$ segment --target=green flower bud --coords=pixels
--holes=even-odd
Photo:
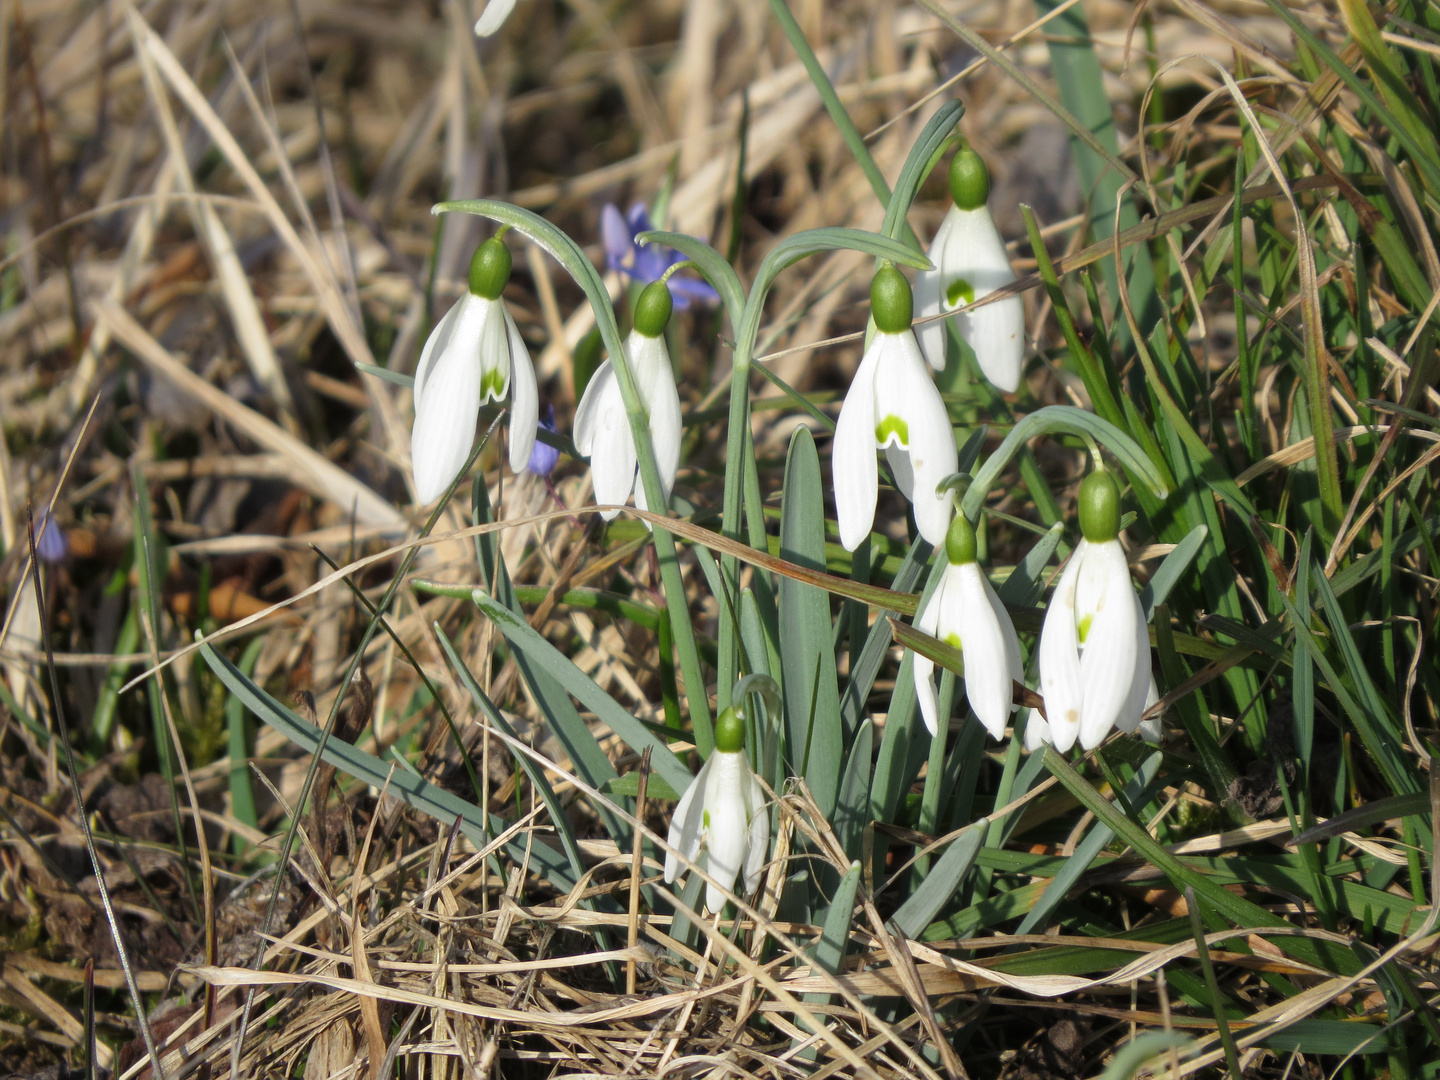
[[[958,152],[952,159],[949,170],[949,186],[953,201],[959,209],[969,211],[987,206],[990,184],[988,170],[982,158],[973,149],[966,147]]]
[[[1114,540],[1118,536],[1120,517],[1120,490],[1109,471],[1101,469],[1091,473],[1082,483],[1079,495],[1079,519],[1082,533],[1086,540],[1096,543]]]
[[[664,281],[655,281],[646,286],[641,292],[635,306],[634,319],[634,330],[647,337],[656,338],[663,334],[669,321],[673,307],[673,301],[667,285]]]
[[[957,512],[946,536],[945,549],[948,562],[952,565],[961,565],[975,562],[977,558],[977,550],[975,532],[963,513]]]
[[[512,265],[512,257],[504,241],[497,236],[487,240],[478,247],[472,258],[469,269],[469,290],[472,294],[494,301],[500,297],[510,277]]]
[[[876,327],[881,332],[893,334],[903,333],[911,328],[913,309],[911,287],[903,274],[892,265],[886,264],[877,272],[872,280],[871,291],[872,313]]]
[[[715,745],[717,750],[732,753],[743,750],[746,736],[744,721],[733,707],[727,707],[716,719],[714,730],[715,734]]]

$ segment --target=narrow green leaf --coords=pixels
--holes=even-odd
[[[855,861],[841,879],[828,910],[820,938],[810,950],[810,954],[816,965],[830,974],[838,974],[842,968],[846,945],[850,937],[851,920],[861,879],[861,865]]]
[[[1149,581],[1140,591],[1140,599],[1147,623],[1152,620],[1156,608],[1166,602],[1171,591],[1185,576],[1204,545],[1209,532],[1205,525],[1197,525],[1164,559]]]
[[[229,786],[231,797],[230,811],[236,819],[252,828],[258,828],[258,817],[251,773],[248,764],[251,742],[248,736],[244,704],[238,696],[232,694],[226,699],[225,709],[228,732]],[[250,677],[266,640],[264,636],[257,636],[246,646],[238,668],[245,676]],[[235,854],[243,854],[251,845],[237,834],[233,839]]]
[[[515,754],[514,758],[546,805],[553,826],[556,830],[569,863],[570,871],[577,881],[585,872],[584,858],[564,807],[539,764],[523,754]],[[485,714],[490,723],[510,737],[516,739],[516,734],[503,715],[493,704],[480,686],[439,624],[435,623],[433,627],[447,659],[477,708]]]
[[[831,626],[830,601],[825,592],[787,577],[780,581],[779,602],[780,648],[784,681],[787,757],[796,773],[804,776],[822,813],[829,819],[835,806],[840,778],[843,741]],[[785,472],[780,533],[782,557],[791,563],[816,569],[824,567],[823,488],[818,453],[809,429],[801,425],[792,436]]]
[[[1051,880],[1040,898],[1027,914],[1015,931],[1017,935],[1029,934],[1042,926],[1049,915],[1111,841],[1115,833],[1108,826],[1097,822],[1075,849],[1073,854],[1064,860],[1064,866]],[[1157,752],[1151,755],[1126,784],[1123,790],[1124,799],[1132,805],[1143,805],[1145,794],[1159,772],[1164,755]]]
[[[984,842],[988,818],[979,818],[950,844],[910,896],[905,900],[892,918],[893,923],[909,938],[918,938],[939,912],[958,890],[962,880],[970,870]]]
[[[353,366],[363,373],[373,376],[408,389],[413,389],[414,383],[414,377],[372,364],[360,361],[354,361]]]
[[[837,837],[846,852],[853,858],[859,857],[863,830],[869,822],[869,799],[873,753],[874,723],[867,717],[860,726],[847,754],[837,802],[832,818],[832,823]]]
[[[398,770],[341,739],[325,739],[323,759],[347,775],[376,788],[448,826],[460,818],[462,831],[479,847],[483,847],[488,837],[502,833],[508,824],[492,814],[488,829],[479,808],[450,792],[409,773]],[[321,742],[322,730],[290,711],[246,677],[231,662],[205,643],[197,650],[214,673],[258,719],[278,731],[306,753],[315,753]],[[575,887],[576,879],[562,854],[542,844],[527,845],[523,839],[509,846],[514,858],[523,860],[530,846],[530,864],[556,888],[567,892]]]
[[[527,622],[487,593],[477,589],[472,592],[473,600],[501,631],[517,653],[530,660],[569,694],[578,700],[636,752],[652,748],[652,769],[675,789],[682,792],[691,780],[691,773],[664,741],[617,703]],[[615,778],[614,771],[587,724],[572,710],[564,717],[548,717],[577,765],[594,774],[595,778],[585,777],[592,786],[600,787]],[[580,725],[574,730],[566,730],[572,723]]]

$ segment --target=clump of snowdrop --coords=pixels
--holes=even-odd
[[[1007,720],[1013,708],[1013,683],[1024,680],[1018,637],[1008,613],[977,562],[975,532],[963,513],[957,513],[946,537],[944,550],[947,563],[938,586],[925,607],[917,613],[914,627],[963,651],[966,694],[970,707],[993,738],[1002,739]],[[938,734],[941,721],[933,678],[934,662],[916,652],[913,659],[913,671],[920,710],[932,737]]]
[[[841,542],[851,552],[868,536],[873,525],[878,493],[877,449],[884,449],[898,488],[912,503],[918,531],[936,548],[943,544],[953,514],[955,491],[939,486],[958,470],[958,453],[947,409],[929,373],[912,329],[912,297],[909,283],[893,265],[886,264],[873,276],[871,289],[872,313],[876,330],[847,393],[837,422],[832,449],[832,476]]]
[[[990,182],[987,168],[981,156],[967,146],[953,157],[948,175],[952,205],[930,245],[929,256],[935,270],[918,272],[915,284],[916,315],[922,319],[975,301],[1016,280],[1006,249],[988,208]],[[1022,298],[1018,294],[970,311],[956,312],[949,320],[924,321],[915,329],[921,348],[933,368],[940,372],[946,365],[946,323],[953,321],[960,337],[970,345],[986,378],[999,389],[1013,393],[1019,386],[1024,356],[1024,314]]]
[[[665,506],[649,508],[642,483],[637,482],[637,451],[613,361],[608,358],[591,377],[575,415],[574,440],[580,454],[590,456],[595,502],[613,507],[601,512],[606,521],[614,518],[633,493],[638,508],[665,511],[678,469],[681,435],[680,403],[664,335],[674,305],[665,279],[646,286],[635,304],[634,327],[624,344],[626,360],[646,414]]]
[[[509,460],[512,471],[518,474],[527,467],[535,441],[538,418],[538,393],[534,371],[527,348],[501,297],[510,276],[512,258],[500,234],[479,245],[469,267],[468,290],[440,320],[424,345],[416,371],[414,389],[415,420],[412,435],[411,456],[417,499],[426,504],[442,495],[459,474],[471,454],[479,408],[485,401],[509,399]]]
[[[1033,714],[1027,731],[1027,744],[1051,743],[1059,750],[1066,751],[1077,741],[1087,750],[1099,745],[1114,727],[1127,734],[1138,728],[1152,684],[1149,640],[1145,617],[1131,580],[1127,560],[1118,538],[1120,515],[1118,488],[1111,474],[1100,467],[1081,484],[1078,514],[1083,537],[1062,574],[1046,613],[1039,642],[1039,675],[1049,724]]]
[[[707,872],[716,883],[707,883],[706,907],[709,912],[720,912],[726,902],[722,888],[733,891],[735,880],[743,873],[743,894],[748,895],[755,891],[768,854],[771,827],[764,803],[764,792],[753,773],[745,749],[745,724],[734,707],[723,710],[715,722],[715,748],[677,804],[667,837],[671,850],[666,854],[664,879],[671,884],[679,874],[681,858],[694,861],[703,849],[708,853]]]

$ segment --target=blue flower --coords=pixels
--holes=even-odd
[[[34,521],[36,554],[42,563],[55,564],[63,561],[68,553],[68,543],[65,533],[49,516],[47,510],[41,509],[34,515]]]
[[[684,256],[676,250],[655,244],[639,245],[634,241],[638,234],[655,229],[644,204],[635,203],[627,216],[622,216],[615,204],[606,204],[602,211],[601,232],[608,267],[642,284],[658,281],[672,265],[683,260]],[[693,301],[709,306],[719,302],[718,293],[707,283],[699,279],[683,277],[677,273],[668,279],[667,284],[676,309],[686,310]]]
[[[548,478],[558,463],[560,451],[547,443],[537,439],[531,452],[528,469],[533,474],[542,478]],[[538,426],[552,433],[556,433],[557,429],[553,404],[548,404],[538,420]]]

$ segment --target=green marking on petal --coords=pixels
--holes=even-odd
[[[953,307],[958,305],[962,298],[967,305],[974,302],[975,294],[973,285],[966,278],[955,278],[947,287],[946,296],[948,305]]]
[[[903,419],[895,415],[887,415],[875,428],[877,446],[886,446],[893,435],[901,446],[909,447],[908,432],[908,425]]]
[[[492,368],[482,374],[482,378],[480,390],[480,398],[482,402],[493,399],[497,400],[505,398],[508,380],[505,374],[497,368]]]
[[[1080,644],[1084,644],[1086,640],[1093,621],[1093,614],[1086,614],[1079,622],[1077,626],[1078,640]]]
[[[710,827],[710,813],[708,809],[703,810],[703,827],[708,830]]]
[[[947,635],[942,639],[945,643],[958,650],[962,648],[960,636],[956,633],[952,633]]]

